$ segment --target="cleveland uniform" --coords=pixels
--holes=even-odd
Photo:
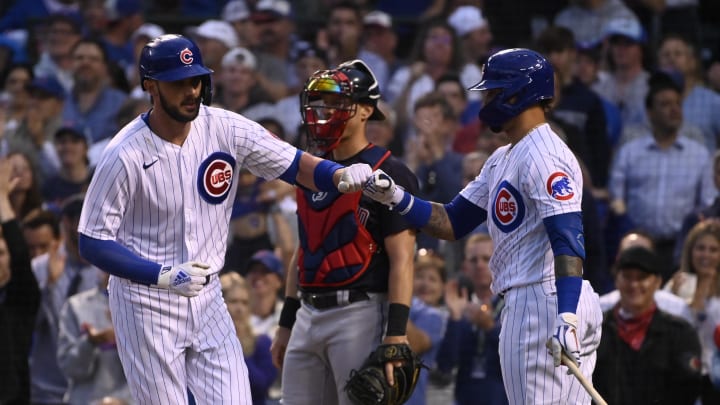
[[[265,179],[278,178],[291,164],[297,151],[294,147],[272,136],[261,126],[235,113],[202,105],[183,146],[170,143],[153,134],[147,123],[147,114],[141,115],[119,132],[105,150],[88,190],[79,226],[81,234],[101,240],[114,240],[138,256],[165,265],[177,265],[194,259],[209,264],[213,274],[197,298],[185,298],[168,289],[160,289],[112,276],[109,285],[109,299],[121,360],[134,397],[142,404],[180,404],[188,402],[185,384],[205,403],[251,404],[247,371],[238,339],[221,294],[217,273],[222,267],[227,244],[228,226],[237,184],[234,178],[242,167]]]
[[[506,391],[511,404],[590,404],[590,397],[573,376],[563,367],[556,368],[545,344],[553,332],[553,325],[557,315],[557,304],[553,253],[543,222],[543,218],[566,213],[579,212],[581,208],[583,179],[577,160],[569,149],[546,123],[535,128],[514,145],[507,145],[497,149],[485,164],[479,176],[461,191],[462,197],[488,211],[487,223],[495,248],[489,264],[493,274],[492,292],[504,295],[506,305],[501,315],[500,356]],[[579,338],[582,352],[580,368],[589,381],[596,361],[596,349],[600,341],[602,317],[598,297],[587,281],[583,281],[582,291],[577,310]]]

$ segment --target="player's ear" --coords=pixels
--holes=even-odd
[[[362,121],[367,121],[372,114],[374,110],[375,107],[372,106],[367,104],[357,104],[357,112],[355,113],[359,114]]]
[[[158,82],[155,80],[145,79],[143,83],[146,90],[151,97],[151,98],[155,98],[157,95],[158,90],[157,88]]]

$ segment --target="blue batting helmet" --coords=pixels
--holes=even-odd
[[[161,81],[175,81],[197,76],[204,76],[202,94],[204,104],[211,104],[211,91],[210,74],[214,71],[204,66],[199,47],[190,39],[181,35],[171,34],[166,34],[151,40],[142,50],[139,62],[139,74],[142,88],[144,89],[144,80],[149,79]]]
[[[479,118],[494,130],[499,131],[504,124],[528,108],[544,100],[551,100],[554,96],[554,79],[553,70],[550,64],[543,56],[536,52],[528,49],[518,48],[500,51],[490,56],[483,68],[481,81],[469,90],[474,91],[481,91],[497,89],[502,90],[485,105],[483,105],[479,113]]]

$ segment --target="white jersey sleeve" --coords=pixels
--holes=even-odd
[[[79,223],[79,232],[93,238],[103,240],[116,240],[117,232],[123,220],[128,203],[135,188],[136,179],[130,175],[127,165],[121,156],[119,148],[109,148],[103,155],[100,162],[97,166],[85,197],[84,204]]]
[[[537,144],[528,149],[530,155],[526,162],[526,170],[521,172],[521,183],[522,193],[532,201],[539,216],[543,218],[566,213],[581,211],[583,181],[582,174],[577,160],[570,150],[560,141],[554,137],[546,135],[539,137],[533,137],[529,139]]]

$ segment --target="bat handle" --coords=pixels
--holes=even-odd
[[[585,377],[574,362],[568,358],[568,356],[563,352],[561,355],[561,361],[571,372],[590,395],[595,403],[598,405],[608,405],[607,403],[593,386]]]
[[[349,191],[350,187],[350,186],[347,182],[343,181],[340,181],[338,184],[338,190],[343,193],[347,193]]]

